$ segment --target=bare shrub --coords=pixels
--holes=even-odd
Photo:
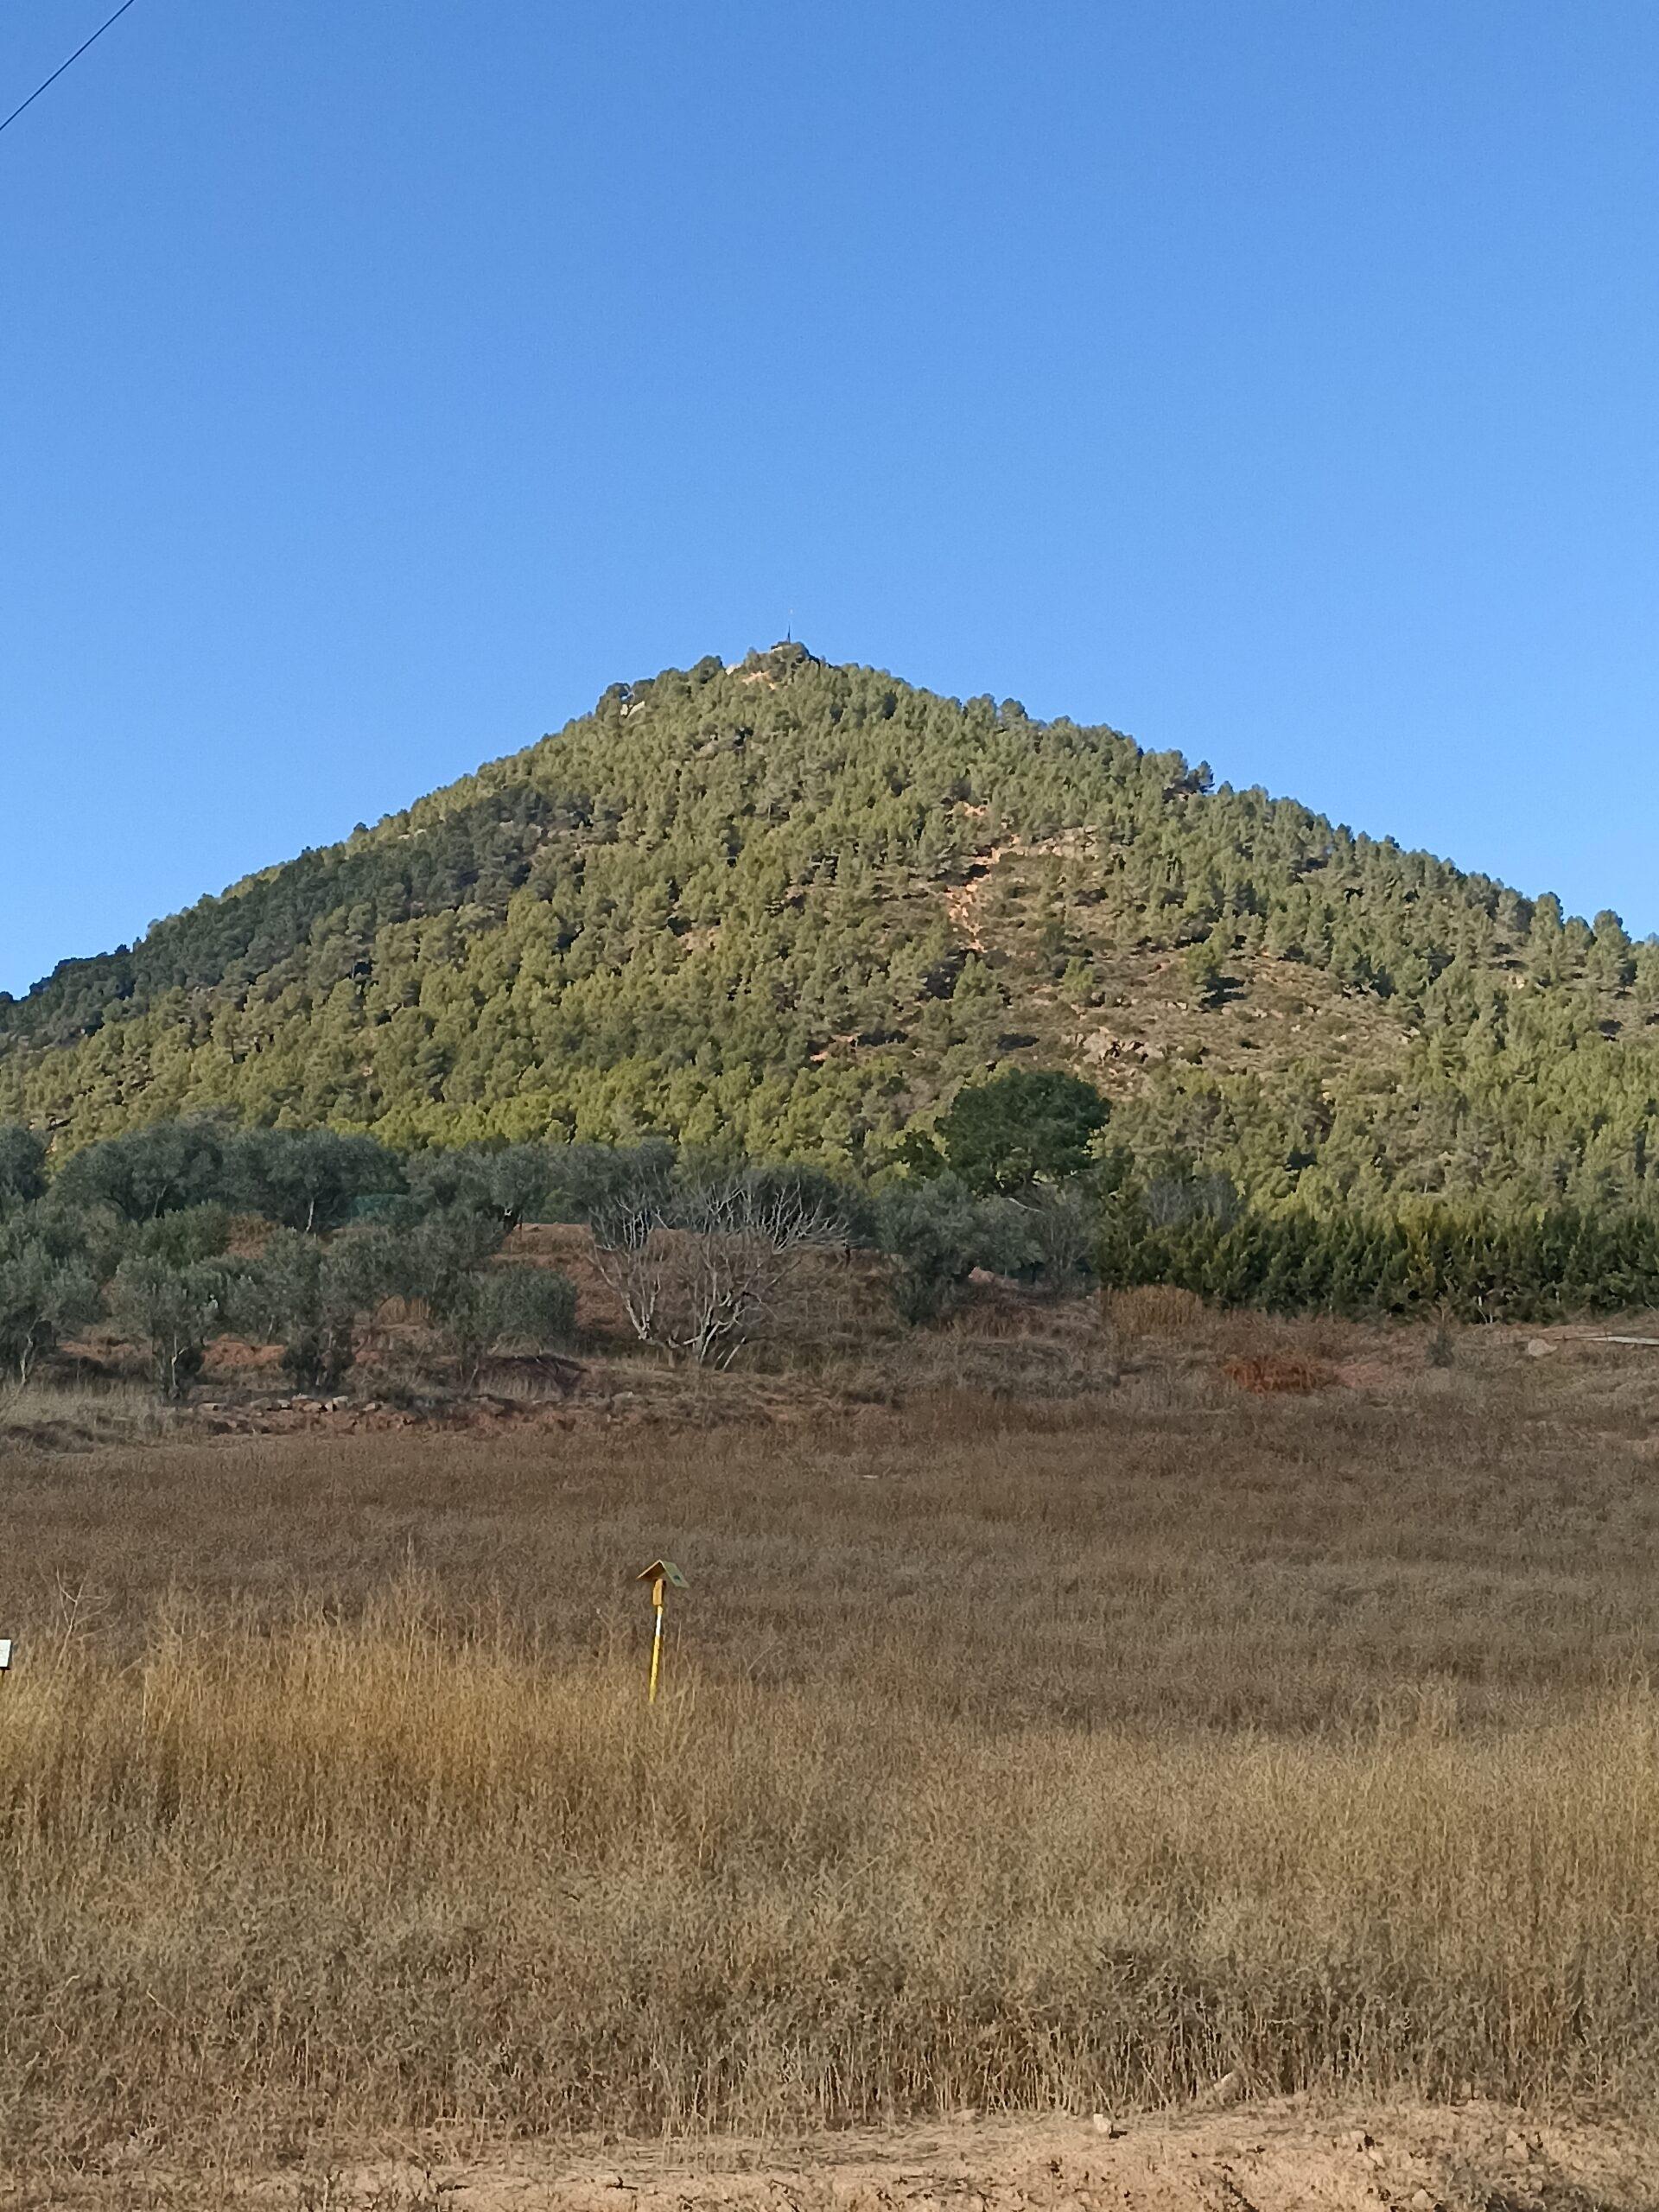
[[[703,1365],[727,1367],[755,1332],[774,1319],[809,1255],[844,1245],[845,1227],[823,1201],[791,1179],[748,1169],[689,1176],[664,1168],[646,1173],[606,1198],[590,1216],[599,1274],[618,1300],[639,1342]]]
[[[1024,1202],[1032,1247],[1042,1286],[1052,1295],[1065,1297],[1086,1288],[1091,1277],[1090,1260],[1099,1232],[1098,1206],[1085,1190],[1072,1186],[1038,1192]]]

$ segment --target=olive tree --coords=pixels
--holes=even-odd
[[[95,1319],[101,1304],[99,1281],[84,1246],[69,1224],[54,1218],[45,1208],[23,1209],[0,1222],[0,1371],[20,1386],[28,1383],[41,1362],[55,1350],[64,1336]]]
[[[976,1267],[1009,1273],[1029,1263],[1034,1255],[1030,1217],[1026,1209],[1007,1198],[977,1196],[957,1178],[948,1174],[930,1181],[895,1184],[881,1193],[876,1205],[874,1243],[890,1259],[889,1293],[899,1318],[914,1325],[938,1318],[956,1302]]]
[[[301,1131],[262,1129],[243,1132],[226,1149],[226,1185],[237,1204],[273,1223],[309,1233],[329,1231],[346,1224],[359,1199],[402,1190],[403,1173],[394,1155],[373,1138],[321,1128]]]
[[[229,1313],[235,1325],[259,1340],[281,1344],[283,1369],[302,1389],[336,1388],[355,1363],[362,1325],[387,1297],[403,1287],[405,1266],[396,1240],[376,1230],[346,1230],[327,1243],[292,1229],[277,1229],[268,1240],[259,1259],[234,1286]]]
[[[423,1211],[472,1210],[496,1217],[506,1231],[540,1214],[549,1198],[553,1175],[547,1147],[527,1142],[492,1147],[477,1146],[436,1149],[416,1156],[408,1165],[407,1176],[410,1195]]]
[[[474,1383],[486,1357],[512,1342],[543,1349],[568,1341],[575,1323],[575,1286],[560,1273],[535,1266],[501,1265],[497,1256],[508,1230],[501,1206],[477,1208],[462,1198],[385,1242],[392,1257],[389,1283],[399,1294],[423,1303],[435,1330],[454,1354],[461,1381]]]
[[[161,1122],[94,1143],[70,1157],[57,1178],[55,1191],[66,1205],[106,1206],[130,1222],[148,1222],[172,1211],[221,1199],[225,1184],[225,1143],[220,1131],[209,1122]]]
[[[208,1202],[166,1212],[149,1221],[127,1225],[120,1236],[122,1255],[156,1258],[177,1268],[219,1257],[227,1250],[233,1219],[227,1207],[215,1202]]]
[[[110,1301],[112,1318],[127,1338],[145,1352],[162,1396],[172,1402],[182,1397],[201,1371],[207,1344],[221,1325],[232,1285],[226,1268],[210,1262],[196,1262],[180,1266],[156,1257],[133,1255],[122,1262],[112,1280]]]
[[[38,1200],[45,1194],[47,1143],[35,1131],[20,1124],[0,1124],[0,1211]]]
[[[529,1265],[482,1266],[456,1277],[428,1302],[435,1327],[452,1350],[461,1382],[474,1384],[486,1357],[515,1342],[541,1351],[569,1343],[577,1311],[575,1286],[568,1277],[553,1270]]]

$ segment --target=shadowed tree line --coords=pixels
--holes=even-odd
[[[477,1160],[468,1175],[434,1155],[431,1175],[411,1172],[374,1141],[325,1132],[227,1131],[208,1123],[162,1123],[83,1149],[48,1179],[47,1147],[31,1131],[0,1129],[0,1367],[22,1382],[67,1338],[105,1318],[145,1355],[163,1396],[179,1398],[200,1372],[208,1343],[227,1334],[281,1346],[283,1370],[301,1388],[337,1388],[354,1364],[364,1325],[390,1299],[418,1300],[465,1382],[475,1380],[484,1357],[506,1342],[543,1346],[567,1340],[575,1325],[575,1286],[553,1270],[501,1262],[499,1251],[524,1209],[525,1162],[504,1156]],[[234,1229],[251,1220],[260,1230],[251,1250],[232,1252]]]
[[[630,1146],[531,1141],[399,1152],[365,1135],[232,1128],[210,1120],[164,1122],[89,1145],[56,1163],[38,1132],[0,1126],[0,1370],[25,1383],[67,1338],[104,1319],[145,1354],[162,1395],[179,1397],[200,1372],[209,1342],[229,1334],[280,1347],[283,1370],[299,1387],[337,1389],[351,1372],[372,1318],[393,1298],[418,1305],[465,1385],[505,1346],[543,1351],[573,1340],[575,1287],[558,1271],[503,1257],[509,1236],[527,1221],[586,1224],[598,1270],[639,1344],[699,1364],[725,1365],[777,1320],[817,1254],[874,1251],[896,1315],[918,1326],[947,1315],[982,1270],[1058,1295],[1105,1284],[1177,1283],[1216,1301],[1279,1310],[1524,1319],[1659,1305],[1659,1220],[1648,1212],[1552,1205],[1502,1210],[1412,1198],[1390,1211],[1250,1207],[1225,1175],[1172,1154],[1149,1172],[1116,1142],[1105,1100],[1065,1071],[1017,1070],[962,1090],[946,1110],[906,1133],[879,1179],[699,1153],[657,1137]]]

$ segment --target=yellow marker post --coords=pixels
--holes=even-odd
[[[657,1702],[660,1678],[664,1628],[664,1589],[670,1585],[682,1591],[689,1586],[683,1574],[672,1561],[660,1558],[641,1571],[634,1579],[651,1583],[654,1618],[649,1679],[648,1704]]]

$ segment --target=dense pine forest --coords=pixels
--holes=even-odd
[[[1643,1214],[1652,1205],[1659,1099],[1659,943],[1633,943],[1611,913],[1588,924],[1497,882],[1340,826],[1104,728],[1033,720],[1015,701],[946,698],[789,646],[613,687],[588,716],[337,845],[269,869],[156,926],[134,947],[63,965],[22,1000],[0,999],[0,1117],[45,1133],[59,1161],[92,1141],[163,1119],[370,1134],[393,1147],[545,1139],[634,1145],[650,1137],[880,1179],[963,1087],[1004,1066],[1073,1070],[1105,1095],[1113,1154],[1148,1189],[1224,1190],[1257,1217],[1377,1218],[1427,1201],[1515,1215],[1545,1207]]]

